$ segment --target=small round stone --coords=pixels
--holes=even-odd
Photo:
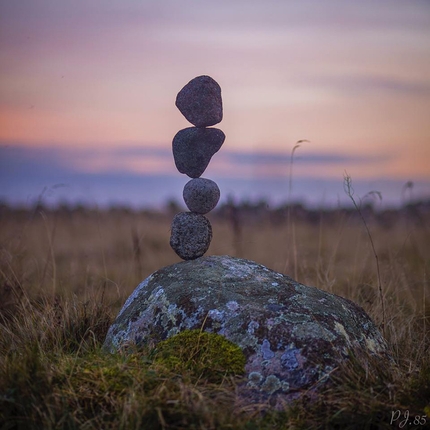
[[[179,131],[173,138],[172,148],[175,164],[179,172],[186,174],[192,178],[197,178],[202,175],[209,163],[212,157],[221,147],[225,139],[225,134],[220,130],[216,128],[204,128],[190,127]]]
[[[189,212],[183,212],[176,215],[173,219],[171,229],[170,245],[177,255],[184,260],[193,260],[204,255],[204,253],[208,250],[212,237],[212,228],[208,219],[204,216],[200,214]]]
[[[206,214],[216,207],[220,197],[220,191],[216,183],[210,179],[200,178],[196,178],[189,181],[185,186],[183,192],[183,197],[189,211],[201,214]]]
[[[208,76],[203,75],[193,79],[186,85],[182,89],[177,96],[175,104],[188,121],[197,127],[206,127],[214,125],[218,123],[222,120],[223,114],[221,93],[221,89],[219,85],[215,80]]]

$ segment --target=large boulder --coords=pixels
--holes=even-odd
[[[252,261],[224,256],[209,256],[190,261],[184,261],[156,271],[140,284],[127,300],[108,332],[104,345],[105,350],[113,352],[131,344],[154,344],[187,329],[199,329],[220,334],[241,347],[246,357],[246,382],[240,388],[242,395],[248,400],[255,402],[270,400],[276,407],[292,398],[300,391],[322,386],[341,359],[346,359],[351,350],[358,348],[377,354],[385,352],[385,343],[380,333],[363,309],[347,299],[299,283],[287,276],[273,271]]]

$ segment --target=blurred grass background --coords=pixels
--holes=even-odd
[[[0,210],[0,257],[3,293],[7,295],[8,286],[18,286],[31,296],[50,294],[83,298],[101,288],[113,306],[120,306],[139,283],[151,273],[165,266],[181,261],[169,246],[170,224],[177,207],[169,212],[135,211],[124,208],[97,210],[83,207],[50,209],[39,206],[30,210],[14,209],[3,206]],[[234,205],[230,203],[207,215],[213,226],[213,239],[207,255],[227,255],[253,260],[279,272],[287,274],[302,283],[344,296],[359,303],[378,321],[375,260],[362,220],[354,209],[308,210],[300,205],[269,210],[264,202],[253,204]],[[380,263],[385,299],[414,312],[423,312],[430,299],[428,274],[430,267],[430,210],[428,204],[422,203],[396,210],[376,212],[370,204],[361,209],[372,235]]]

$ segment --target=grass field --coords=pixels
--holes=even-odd
[[[181,261],[169,247],[170,223],[174,213],[136,212],[124,209],[100,210],[82,208],[50,210],[40,207],[27,211],[0,207],[0,429],[206,429],[417,428],[430,428],[430,212],[427,203],[377,215],[369,206],[361,210],[307,211],[299,206],[277,211],[267,211],[264,206],[230,208],[207,216],[212,222],[214,237],[208,254],[226,254],[250,259],[291,276],[299,281],[349,298],[363,307],[384,333],[394,360],[390,363],[369,365],[373,357],[357,355],[332,374],[333,384],[311,402],[306,396],[284,411],[263,413],[244,407],[235,398],[235,384],[242,376],[226,375],[221,378],[207,378],[193,368],[171,369],[158,360],[155,351],[138,351],[130,355],[103,355],[100,349],[109,325],[130,293],[148,275],[159,268]],[[363,218],[366,222],[374,244],[372,248]]]

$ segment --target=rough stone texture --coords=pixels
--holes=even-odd
[[[253,403],[268,400],[275,408],[296,397],[299,390],[316,389],[328,379],[339,360],[346,358],[351,349],[360,348],[375,354],[385,354],[385,343],[378,330],[362,308],[350,301],[335,295],[299,283],[290,278],[251,261],[224,256],[209,256],[172,265],[155,272],[140,284],[127,300],[108,333],[104,345],[105,350],[114,351],[130,344],[156,343],[186,329],[202,328],[206,331],[222,334],[242,348],[247,358],[246,371],[247,381],[238,388],[245,401]]]
[[[175,104],[188,121],[197,127],[205,127],[214,125],[222,121],[223,114],[221,92],[221,88],[215,80],[208,76],[203,75],[195,78],[182,88],[182,90],[178,93]]]
[[[190,180],[185,186],[183,192],[183,198],[189,210],[196,213],[205,214],[209,212],[215,208],[220,198],[220,191],[216,183],[211,180],[203,178],[196,178]]]
[[[179,172],[186,174],[192,178],[197,178],[202,175],[209,163],[212,157],[221,147],[225,139],[225,135],[221,130],[214,128],[203,128],[189,127],[178,132],[173,139],[172,146],[173,153],[176,166]]]
[[[212,238],[212,228],[208,219],[200,214],[188,212],[183,212],[176,215],[173,219],[171,229],[170,245],[180,258],[187,260],[192,260],[202,256],[208,249]]]

